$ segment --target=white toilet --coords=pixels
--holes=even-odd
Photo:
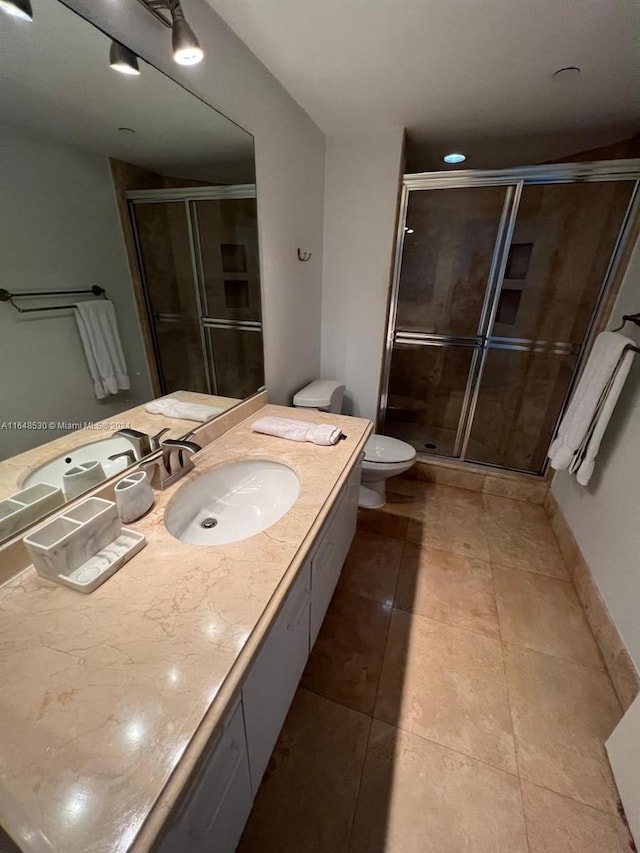
[[[359,503],[361,507],[376,508],[384,506],[386,497],[385,481],[391,477],[400,475],[410,469],[415,462],[416,450],[408,443],[383,435],[375,434],[370,437],[365,446],[365,457],[362,464],[362,470]],[[294,407],[312,409],[336,413],[341,413],[345,385],[333,380],[315,380],[297,393],[293,400]]]

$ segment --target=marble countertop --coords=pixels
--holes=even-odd
[[[123,424],[151,435],[168,426],[169,431],[163,438],[178,438],[198,426],[198,422],[150,414],[145,409],[143,404],[98,422],[82,429],[76,430],[51,441],[46,442],[0,462],[0,500],[13,495],[21,488],[21,484],[31,471],[46,462],[83,445],[111,437]],[[182,401],[218,407],[223,410],[227,410],[241,401],[237,399],[185,391],[177,391],[164,396],[177,398]]]
[[[26,852],[111,853],[149,848],[203,748],[228,706],[350,469],[372,428],[368,420],[305,411],[304,419],[339,424],[348,437],[334,447],[319,447],[251,433],[250,424],[264,414],[300,418],[300,411],[267,405],[203,449],[196,457],[196,470],[167,491],[157,493],[154,509],[132,527],[147,535],[148,546],[96,591],[86,596],[45,581],[30,567],[0,588],[0,682],[3,686],[0,734],[0,822]],[[169,500],[181,486],[218,465],[246,458],[272,459],[288,465],[300,476],[300,496],[290,511],[272,527],[247,540],[220,546],[191,546],[173,539],[163,527],[163,512]]]

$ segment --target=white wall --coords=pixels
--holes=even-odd
[[[322,326],[322,377],[343,380],[347,387],[345,412],[375,420],[381,364],[383,354],[390,275],[395,238],[397,201],[402,172],[404,129],[397,127],[362,134],[327,138],[325,203]]]
[[[83,422],[100,420],[146,401],[152,394],[108,160],[90,152],[7,124],[0,129],[0,177],[4,212],[0,234],[0,266],[2,286],[9,291],[34,290],[86,289],[94,285],[103,286],[115,306],[131,382],[131,390],[100,401],[96,399],[72,311],[20,315],[8,304],[0,305],[0,422],[25,421]],[[43,431],[22,429],[0,429],[0,458],[8,457],[69,431],[55,428]],[[65,304],[59,299],[50,304]]]
[[[293,392],[318,375],[320,364],[320,330],[324,172],[324,135],[285,90],[204,0],[189,0],[184,8],[207,56],[201,64],[187,68],[176,65],[171,58],[170,33],[136,2],[121,0],[99,3],[94,0],[68,0],[67,4],[129,46],[254,135],[255,141],[263,300],[266,380],[273,403],[289,403]],[[303,264],[297,260],[297,248],[314,253],[311,261]]]
[[[558,472],[553,481],[552,490],[590,567],[604,600],[636,667],[640,672],[640,356],[636,356],[634,364],[601,446],[593,476],[587,488],[577,485],[576,480],[565,472]],[[612,316],[612,326],[623,314],[640,312],[640,243],[639,239],[626,273]],[[624,332],[640,343],[640,329],[628,323]]]

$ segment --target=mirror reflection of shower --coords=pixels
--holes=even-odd
[[[127,191],[131,226],[135,237],[140,275],[140,287],[151,352],[160,389],[164,393],[182,389],[238,398],[249,395],[264,384],[264,374],[256,197],[254,184],[163,190]]]

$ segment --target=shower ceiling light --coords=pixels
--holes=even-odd
[[[110,50],[110,67],[125,75],[140,75],[138,61],[138,57],[129,48],[112,39]]]
[[[33,14],[30,0],[0,0],[0,10],[14,17],[28,21],[33,21]]]
[[[459,153],[452,153],[445,155],[443,159],[445,163],[452,164],[458,164],[464,162],[466,159],[466,155]]]

